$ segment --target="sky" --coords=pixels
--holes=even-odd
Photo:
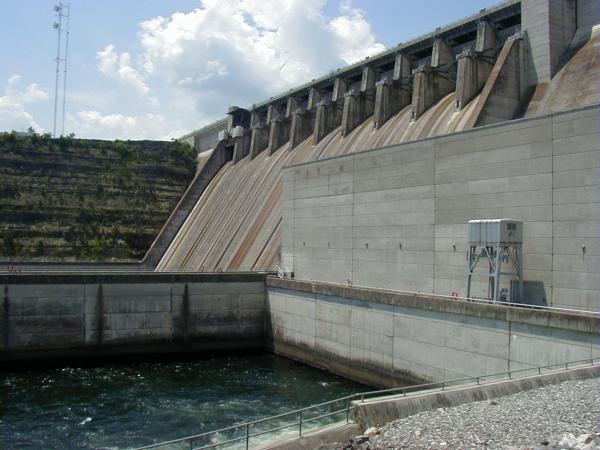
[[[396,0],[70,0],[70,33],[64,134],[74,133],[76,137],[110,139],[169,139],[178,137],[224,116],[230,105],[247,107],[339,68],[377,53],[497,3],[491,0],[436,0],[418,1]],[[57,35],[53,28],[55,0],[2,0],[4,23],[3,37],[0,41],[0,131],[24,131],[31,127],[40,132],[53,132]],[[62,132],[62,77],[59,83],[57,134]]]

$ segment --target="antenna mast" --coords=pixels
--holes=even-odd
[[[63,88],[62,118],[62,124],[61,135],[64,135],[65,127],[66,96],[67,78],[67,71],[68,59],[69,47],[70,25],[70,2],[62,9],[67,11],[63,15],[66,19],[65,55],[64,62]]]
[[[57,30],[57,55],[55,60],[56,62],[55,90],[54,107],[53,135],[53,137],[56,137],[57,114],[58,104],[58,89],[59,79],[60,65],[61,57],[60,59],[61,44],[62,22],[63,15],[62,13],[63,7],[62,3],[59,3],[54,6],[54,10],[57,16],[58,21],[54,22],[53,28]]]

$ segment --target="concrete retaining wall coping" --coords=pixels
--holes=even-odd
[[[208,273],[174,273],[152,272],[150,273],[126,273],[62,274],[58,273],[48,274],[34,274],[6,275],[0,274],[0,285],[55,284],[72,284],[135,283],[191,283],[238,282],[262,282],[269,273],[263,272]]]
[[[431,295],[418,293],[405,293],[386,291],[369,288],[353,287],[327,283],[292,279],[282,279],[270,276],[266,278],[266,285],[270,287],[300,291],[320,295],[392,305],[397,305],[424,310],[465,315],[488,319],[544,326],[582,332],[597,332],[600,328],[600,318],[574,312],[565,312],[553,310],[531,309],[522,307],[479,303],[457,298]]]

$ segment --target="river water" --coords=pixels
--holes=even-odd
[[[73,365],[68,367],[33,370],[5,371],[0,374],[2,384],[0,400],[0,447],[7,449],[28,448],[44,449],[83,448],[130,448],[214,430],[246,421],[282,413],[363,390],[365,387],[316,369],[273,355],[227,356],[212,359],[103,364],[91,367]]]

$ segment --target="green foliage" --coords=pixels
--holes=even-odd
[[[7,257],[13,257],[17,255],[17,249],[18,247],[13,234],[10,229],[5,229],[2,233],[2,247],[3,255]]]
[[[57,143],[60,150],[64,152],[68,149],[71,144],[72,140],[72,139],[69,138],[64,136],[60,136],[57,140]]]
[[[43,242],[40,240],[38,240],[35,248],[34,255],[38,257],[44,256],[45,248]]]
[[[119,140],[115,140],[114,143],[114,148],[118,154],[121,158],[122,159],[126,159],[130,156],[130,152],[127,146],[124,142]]]
[[[171,142],[171,153],[176,159],[185,160],[195,160],[195,152],[193,148],[189,144],[175,140]]]
[[[17,198],[20,193],[18,185],[16,180],[0,175],[0,198]]]

